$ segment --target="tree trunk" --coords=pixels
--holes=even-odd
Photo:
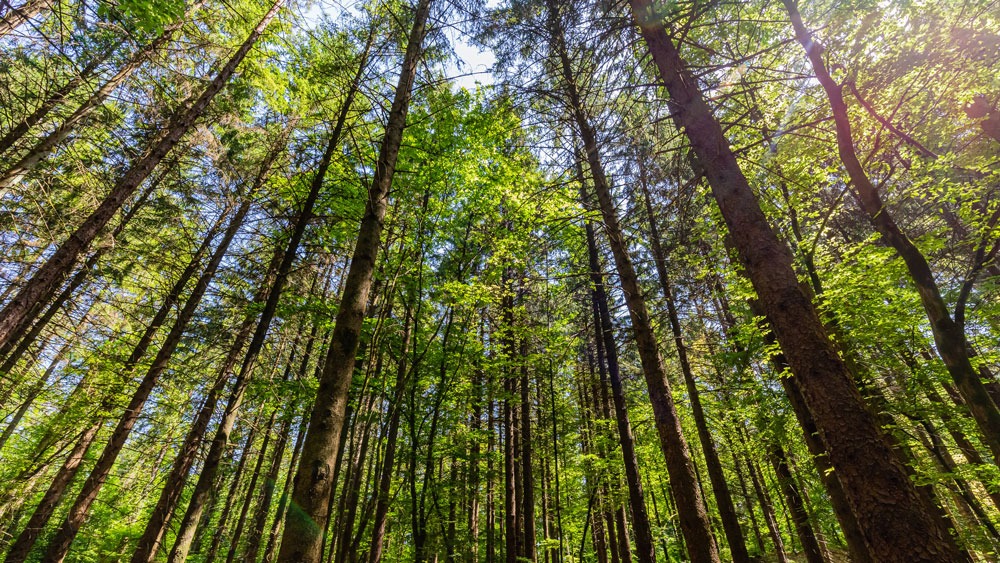
[[[98,207],[35,273],[10,301],[0,311],[0,347],[5,345],[23,331],[35,312],[41,307],[39,299],[58,286],[75,265],[80,254],[88,248],[98,234],[118,210],[170,151],[175,147],[183,136],[205,110],[214,97],[224,86],[280,9],[285,0],[277,0],[237,51],[194,102],[176,112],[165,126],[163,132],[117,182],[110,192]]]
[[[0,374],[10,373],[23,355],[28,350],[51,320],[87,279],[107,250],[114,245],[103,246],[94,252],[47,308],[43,314],[35,321],[23,336],[17,336],[0,349],[0,357],[6,357],[0,368]],[[119,236],[156,190],[166,174],[156,177],[134,202],[109,235],[112,241]],[[49,302],[49,294],[41,297],[40,302]],[[214,234],[221,223],[217,223],[210,232]]]
[[[670,479],[671,486],[680,517],[681,528],[693,563],[718,563],[719,557],[712,534],[706,507],[698,487],[694,468],[689,450],[672,397],[646,305],[631,258],[624,239],[598,150],[596,134],[585,112],[582,99],[576,87],[575,77],[564,41],[556,0],[547,0],[552,47],[560,59],[563,77],[566,82],[566,90],[580,136],[583,142],[606,232],[609,240],[632,323],[632,327],[653,409],[655,422]]]
[[[383,554],[387,520],[391,500],[390,495],[391,483],[395,466],[395,458],[402,408],[403,396],[409,373],[407,362],[408,351],[411,335],[412,309],[414,305],[411,300],[407,305],[404,314],[404,322],[395,382],[389,407],[389,418],[384,439],[386,443],[376,498],[375,512],[368,563],[379,563]]]
[[[0,17],[0,37],[7,35],[26,22],[42,13],[44,11],[50,9],[52,5],[56,3],[56,0],[27,0],[16,8],[12,7]]]
[[[418,63],[421,58],[425,27],[430,8],[430,0],[420,0],[417,6],[414,23],[410,32],[402,67],[359,233],[334,327],[331,345],[326,360],[296,476],[292,499],[295,510],[289,511],[278,560],[284,562],[299,562],[318,563],[322,547],[323,531],[327,524],[332,465],[337,456],[339,436],[344,420],[347,396],[369,293],[394,171]]]
[[[184,561],[195,537],[202,514],[211,492],[221,463],[247,387],[249,383],[253,363],[263,343],[263,339],[249,345],[244,354],[239,374],[233,383],[226,405],[205,459],[168,560],[175,562]],[[242,350],[251,326],[256,326],[254,334],[258,334],[270,324],[274,309],[268,315],[266,302],[261,318],[256,318],[256,310],[252,308],[242,324],[240,330],[220,373],[216,386],[217,392],[211,395],[213,412],[219,395],[230,377],[231,371]],[[276,249],[263,283],[254,299],[255,303],[269,301],[276,289],[277,277],[273,275],[286,255]],[[267,283],[274,276],[275,282]],[[141,561],[134,558],[133,563]],[[164,530],[159,531],[161,537]]]
[[[34,544],[61,500],[83,461],[87,451],[93,442],[104,422],[102,418],[94,422],[83,432],[51,483],[45,494],[26,525],[8,552],[5,561],[12,562],[20,562],[26,560]]]
[[[898,226],[890,212],[885,206],[877,189],[868,176],[855,151],[851,125],[841,86],[831,76],[822,57],[823,47],[805,28],[798,10],[796,0],[782,0],[792,22],[797,39],[806,51],[815,73],[829,100],[836,128],[838,152],[857,194],[861,206],[868,215],[872,224],[886,242],[893,247],[903,260],[918,292],[932,331],[938,352],[970,411],[995,459],[1000,460],[1000,412],[971,362],[964,326],[952,318],[926,258]]]
[[[221,394],[229,380],[231,371],[238,361],[257,319],[255,314],[249,314],[244,319],[237,331],[223,364],[179,451],[159,497],[131,559],[132,563],[152,562],[158,551],[169,521],[180,501],[188,474],[195,461]],[[268,287],[266,280],[271,279],[281,253],[276,252],[272,259],[268,272],[264,277],[265,282],[257,291],[253,304],[263,303]],[[194,531],[186,517],[179,530],[175,546],[185,538],[189,541],[193,541]],[[194,505],[199,496],[193,495],[190,504]],[[201,498],[202,504],[207,499]]]
[[[227,527],[229,518],[236,502],[246,465],[251,455],[252,446],[256,436],[256,429],[260,419],[259,415],[251,424],[247,438],[240,453],[240,457],[228,491],[225,504],[218,520],[212,528],[212,542],[205,558],[206,563],[214,561],[222,542],[223,538],[227,536]],[[172,560],[175,552],[171,552]]]
[[[0,189],[10,187],[29,172],[76,129],[90,113],[96,109],[137,69],[154,53],[167,44],[189,18],[185,17],[165,27],[163,32],[155,39],[132,55],[122,68],[75,109],[73,113],[36,143],[18,160],[0,174]],[[193,14],[205,0],[197,0],[186,13]]]
[[[296,439],[282,491],[276,511],[276,514],[264,553],[263,558],[263,563],[270,563],[274,558],[279,538],[279,532],[283,523],[287,504],[289,498],[293,480],[293,472],[299,460],[308,424],[308,418],[304,413],[296,434]]]
[[[691,406],[709,477],[730,551],[731,559],[737,563],[749,563],[749,555],[746,549],[745,540],[714,440],[708,426],[707,418],[700,397],[700,393],[688,357],[678,313],[673,295],[672,283],[666,268],[666,263],[645,172],[645,166],[640,157],[639,165],[640,175],[640,182],[649,228],[651,248],[655,265],[667,310],[669,323]]]
[[[631,510],[633,527],[636,537],[637,549],[636,554],[640,563],[651,563],[656,561],[651,528],[645,504],[632,431],[622,385],[616,343],[614,337],[604,280],[603,268],[600,263],[593,225],[588,221],[585,227],[588,249],[590,276],[593,287],[591,292],[595,317],[594,322],[599,334],[594,336],[599,340],[599,353],[603,349],[611,388],[619,441],[621,447]]]
[[[879,428],[872,414],[866,409],[848,371],[829,340],[809,298],[800,287],[791,264],[791,254],[772,231],[753,192],[739,166],[720,125],[697,89],[697,80],[691,75],[660,21],[653,14],[651,0],[630,0],[631,8],[670,96],[675,123],[686,134],[704,171],[739,254],[795,376],[799,379],[803,398],[818,427],[873,557],[882,561],[932,562],[962,560],[940,522],[926,510],[916,489]]]
[[[42,375],[30,389],[19,407],[12,415],[2,434],[0,434],[0,451],[2,449],[16,429],[27,412],[31,407],[35,400],[41,393],[55,371],[61,364],[63,359],[72,345],[70,341],[66,341],[56,354]]]
[[[796,533],[802,545],[807,563],[826,563],[826,557],[814,531],[802,496],[797,488],[783,449],[779,444],[773,444],[770,448],[769,457],[776,474],[779,485],[790,509],[795,526]]]
[[[61,562],[65,557],[75,536],[89,512],[90,507],[106,480],[132,429],[139,418],[147,400],[167,366],[177,346],[180,342],[187,325],[193,316],[231,242],[239,230],[251,206],[249,199],[237,211],[205,270],[198,280],[152,363],[133,395],[128,406],[122,415],[106,446],[59,530],[49,545],[45,557],[46,561]]]
[[[266,431],[250,481],[247,487],[236,527],[229,538],[229,546],[226,558],[226,563],[232,563],[236,558],[240,541],[254,496],[253,492],[257,489],[257,483],[260,477],[270,443],[273,428],[277,415],[277,410],[273,410],[266,427]]]
[[[77,73],[61,87],[50,93],[34,111],[25,117],[0,138],[0,155],[2,155],[16,143],[36,125],[38,124],[69,95],[92,76],[97,67],[108,58],[115,48],[111,48],[92,58],[86,66]]]
[[[537,561],[536,542],[536,535],[533,468],[532,460],[533,456],[531,432],[531,405],[529,393],[529,384],[527,360],[528,352],[526,339],[522,339],[520,354],[520,434],[520,453],[522,491],[520,512],[523,516],[522,545],[522,557],[532,562]]]

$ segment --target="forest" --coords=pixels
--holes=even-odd
[[[609,563],[973,563],[1000,559],[1000,1],[978,0],[0,0],[0,552],[6,562]]]

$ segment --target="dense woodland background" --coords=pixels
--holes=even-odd
[[[319,5],[312,0],[0,0],[0,551],[10,561],[591,562],[898,562],[997,561],[1000,542],[1000,4],[994,0],[682,0],[379,0]],[[456,55],[481,49],[497,60],[483,87],[464,89],[479,69]]]

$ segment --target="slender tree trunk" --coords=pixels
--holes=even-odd
[[[280,9],[285,0],[277,0],[237,51],[194,102],[176,112],[165,126],[163,132],[117,182],[99,206],[35,273],[11,300],[0,311],[0,347],[5,345],[23,331],[41,305],[38,300],[58,286],[75,265],[80,254],[85,251],[126,200],[130,197],[155,168],[179,142],[183,136],[205,110],[214,97],[222,89]]]
[[[837,133],[838,154],[858,195],[859,201],[875,228],[902,258],[916,287],[929,322],[939,354],[968,407],[995,459],[1000,460],[1000,412],[971,362],[964,326],[952,318],[926,258],[898,226],[857,156],[847,106],[843,97],[842,88],[831,76],[822,57],[823,47],[804,26],[795,0],[782,0],[789,14],[798,40],[805,49],[817,78],[824,90],[831,106]]]
[[[230,244],[242,225],[251,205],[248,199],[237,211],[205,270],[196,283],[189,297],[143,379],[134,393],[128,406],[119,421],[99,459],[60,528],[46,550],[45,561],[61,562],[65,557],[76,534],[86,518],[90,508],[111,471],[112,467],[139,417],[145,404],[181,340],[186,326],[194,314]]]
[[[791,516],[795,525],[796,533],[802,545],[807,563],[826,563],[826,557],[814,531],[803,498],[796,485],[783,449],[779,444],[775,444],[770,447],[769,457],[776,474],[779,485],[791,511]]]
[[[240,541],[254,496],[252,493],[256,490],[258,481],[260,477],[270,443],[272,431],[277,414],[276,409],[271,415],[266,427],[266,431],[261,448],[257,455],[257,460],[246,491],[236,526],[229,538],[229,546],[226,558],[226,563],[232,563],[236,558]]]
[[[669,324],[678,358],[691,406],[709,477],[723,527],[730,549],[730,556],[735,563],[749,563],[749,555],[746,549],[745,540],[731,495],[701,401],[700,394],[689,360],[678,313],[673,294],[672,284],[666,266],[666,262],[654,211],[646,174],[645,166],[640,157],[638,165],[640,172],[640,186],[649,227],[651,248],[660,285],[667,308]]]
[[[206,563],[214,561],[222,542],[223,538],[228,536],[227,529],[229,518],[236,503],[246,466],[251,454],[251,449],[256,436],[257,425],[260,421],[259,415],[251,426],[246,440],[241,451],[239,460],[228,491],[225,504],[218,520],[212,528],[212,542],[205,557]],[[172,551],[171,556],[175,555]]]
[[[386,441],[381,473],[379,479],[369,559],[369,563],[379,563],[383,554],[387,520],[390,504],[390,493],[392,478],[394,474],[396,448],[402,411],[402,403],[409,373],[407,361],[411,332],[411,325],[413,302],[407,304],[404,314],[404,322],[395,382],[393,390],[392,399],[389,404],[389,418],[384,439]]]
[[[509,373],[504,373],[503,423],[504,449],[504,482],[505,488],[504,501],[505,563],[516,563],[521,553],[518,529],[520,501],[518,497],[517,460],[515,413],[513,403],[513,379]],[[508,286],[507,291],[502,298],[503,323],[506,333],[501,336],[501,345],[508,362],[512,361],[513,351],[512,335],[508,333],[513,330],[513,296]],[[505,285],[509,286],[509,280],[505,278]]]
[[[788,561],[773,505],[770,498],[765,489],[755,465],[749,455],[746,455],[745,460],[748,473],[763,513],[766,526],[770,535],[775,551],[775,555],[779,563],[788,563]]]
[[[533,466],[532,458],[531,409],[527,360],[527,340],[523,339],[521,344],[520,357],[520,419],[521,444],[520,455],[522,480],[521,511],[523,522],[522,557],[534,563],[537,559],[536,542],[536,535]]]
[[[10,373],[24,354],[28,350],[51,320],[57,314],[88,278],[107,250],[113,246],[103,246],[94,252],[47,308],[43,314],[35,321],[23,336],[17,336],[0,348],[0,357],[6,357],[0,368],[0,374]],[[134,202],[109,235],[112,241],[121,235],[127,226],[156,190],[166,174],[156,177]],[[49,302],[49,295],[41,297],[41,302]],[[214,234],[221,223],[217,223],[210,232]]]
[[[237,331],[223,364],[179,451],[159,497],[131,559],[132,563],[152,562],[158,551],[168,524],[181,498],[189,471],[195,462],[204,437],[221,395],[257,321],[256,314],[249,314],[244,319]],[[175,545],[183,538],[193,542],[195,529],[186,518],[180,528]],[[267,294],[268,285],[266,281],[257,291],[253,304],[261,304]],[[275,253],[264,280],[271,279],[281,253]],[[194,504],[198,498],[195,494],[190,502]],[[214,470],[210,479],[214,480]]]
[[[469,419],[469,426],[472,437],[468,455],[468,472],[467,485],[468,489],[467,514],[468,544],[464,559],[465,563],[479,563],[479,513],[480,467],[481,447],[479,434],[481,426],[483,395],[483,384],[484,376],[482,368],[477,365],[474,377],[472,395],[472,412]]]
[[[178,533],[168,559],[173,562],[184,561],[197,533],[201,515],[210,496],[220,466],[248,384],[253,362],[263,344],[262,340],[248,346],[243,356],[240,372],[233,384],[226,406],[211,443],[186,511],[179,527]],[[214,411],[219,396],[229,379],[236,362],[240,356],[249,333],[249,327],[256,326],[256,333],[260,333],[262,327],[270,324],[271,316],[258,318],[254,308],[245,318],[220,372],[215,388],[210,393],[211,405],[209,410]],[[258,303],[269,300],[275,290],[275,282],[267,283],[272,278],[278,279],[274,274],[283,256],[279,249],[272,257],[268,271],[254,301]],[[151,530],[147,527],[148,540],[155,534],[161,538],[165,530],[166,520]],[[152,559],[155,554],[155,550],[143,559],[138,550],[133,558],[133,563]],[[168,515],[174,511],[165,506],[163,514]],[[178,494],[183,491],[183,479],[179,484]],[[172,502],[175,506],[179,498]],[[261,315],[267,315],[266,309]],[[197,452],[197,445],[192,445]],[[139,544],[143,547],[150,544]]]
[[[5,561],[12,562],[25,561],[38,537],[42,532],[79,469],[88,449],[95,439],[99,430],[103,426],[104,420],[99,419],[94,422],[83,432],[51,483],[45,494],[26,525],[8,552]]]
[[[687,136],[704,171],[739,254],[795,376],[799,378],[802,395],[828,449],[829,455],[874,558],[881,561],[932,562],[962,560],[940,522],[926,510],[916,489],[879,428],[872,414],[866,409],[849,372],[832,345],[808,296],[800,287],[791,263],[791,254],[772,231],[741,169],[719,124],[697,88],[697,84],[663,26],[654,14],[651,0],[630,0],[631,9],[670,97],[675,122]]]
[[[608,548],[603,519],[603,511],[599,508],[594,510],[600,503],[601,480],[589,463],[586,469],[586,479],[590,500],[588,504],[588,522],[590,526],[593,546],[599,563],[608,563]],[[587,377],[581,373],[577,386],[581,425],[580,431],[582,451],[584,455],[593,455],[593,443],[592,420],[595,414],[585,389],[590,386],[583,380]],[[586,355],[591,380],[594,376],[594,360],[593,355],[588,348]],[[612,550],[613,556],[617,558],[617,550]],[[585,533],[582,543],[587,539]],[[583,549],[581,546],[581,559]]]
[[[286,508],[293,482],[293,472],[298,463],[307,429],[308,418],[304,413],[296,434],[296,439],[285,480],[268,540],[263,557],[263,563],[269,563],[274,559],[278,546],[279,534],[286,512]]]
[[[337,457],[339,436],[343,425],[348,392],[373,275],[391,185],[418,63],[421,58],[426,23],[430,8],[430,0],[419,0],[413,26],[410,32],[401,71],[359,233],[334,327],[331,345],[326,360],[296,476],[292,499],[295,509],[288,513],[281,549],[277,560],[288,563],[299,562],[317,563],[322,549],[323,531],[327,525],[329,497],[332,486],[332,465]]]
[[[14,412],[11,418],[0,437],[0,451],[2,449],[16,429],[27,412],[44,389],[53,374],[61,364],[62,360],[69,351],[72,345],[71,341],[67,341],[59,350],[39,379],[35,383],[28,392],[18,409]]]
[[[96,109],[137,69],[155,53],[167,45],[174,35],[190,18],[185,17],[165,27],[163,32],[155,39],[134,53],[118,72],[111,77],[96,91],[76,108],[71,115],[37,142],[17,161],[0,173],[0,189],[11,186],[30,171],[64,140]],[[188,17],[195,12],[205,0],[197,0],[187,11]]]
[[[259,496],[254,521],[251,528],[244,557],[244,561],[256,562],[260,550],[267,519],[274,496],[275,487],[281,467],[282,458],[286,450],[288,438],[291,430],[292,416],[283,416],[283,420],[278,431],[278,441],[275,446],[265,479],[264,486]]]
[[[52,7],[56,0],[27,0],[18,7],[12,7],[5,13],[0,16],[0,38],[10,33],[26,22]]]
[[[25,117],[0,138],[0,155],[2,155],[16,143],[36,125],[42,122],[52,110],[56,108],[69,95],[92,76],[99,65],[105,61],[115,48],[111,48],[91,59],[84,68],[77,73],[61,87],[51,92],[34,111]]]
[[[489,436],[487,446],[487,475],[486,498],[486,513],[487,517],[486,528],[486,563],[496,563],[496,523],[498,509],[496,499],[496,472],[494,464],[496,449],[496,438],[498,434],[498,423],[496,419],[496,403],[492,392],[494,388],[491,384],[491,396],[488,406],[488,419],[487,424],[489,431]]]
[[[549,24],[553,48],[560,59],[568,96],[579,133],[582,139],[605,227],[629,312],[659,436],[661,449],[664,455],[674,497],[678,505],[681,527],[693,563],[718,563],[719,557],[712,534],[705,504],[699,489],[690,453],[670,391],[658,345],[634,267],[621,230],[598,148],[596,134],[585,112],[582,99],[576,87],[575,77],[565,44],[556,0],[548,0]]]
[[[629,493],[629,503],[631,508],[633,528],[636,536],[637,549],[636,554],[640,563],[650,563],[656,561],[651,529],[644,499],[635,446],[621,379],[616,344],[614,337],[604,280],[603,268],[600,263],[594,230],[592,223],[587,221],[586,227],[590,274],[592,285],[592,298],[595,316],[595,328],[599,330],[598,354],[603,349],[614,403],[616,423]]]
[[[128,377],[134,367],[146,353],[153,340],[158,329],[163,323],[180,297],[187,283],[196,272],[204,252],[208,249],[215,234],[215,230],[224,218],[224,214],[217,223],[210,229],[203,242],[167,295],[157,312],[149,323],[120,371],[123,377]],[[38,528],[44,528],[65,492],[65,485],[57,490],[50,489],[51,495],[59,494],[50,504],[40,505],[31,519],[38,522]],[[17,541],[8,556],[9,561],[23,561],[32,547],[37,538],[37,534],[30,536],[24,536]],[[78,391],[86,388],[87,379],[85,375],[67,402],[65,410],[74,404],[73,397]],[[55,434],[46,434],[40,441],[36,449],[45,451]]]

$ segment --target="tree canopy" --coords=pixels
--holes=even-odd
[[[189,561],[556,563],[748,562],[979,562],[1000,558],[1000,10],[989,0],[775,1],[391,0],[346,4],[307,0],[14,0],[0,3],[0,478],[0,551],[7,561]]]

